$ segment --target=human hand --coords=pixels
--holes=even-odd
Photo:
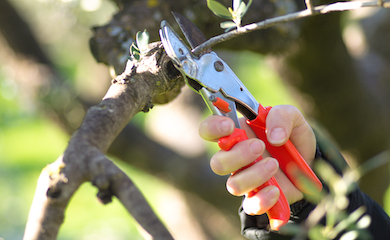
[[[256,160],[259,156],[263,156],[264,159],[244,170],[229,177],[226,184],[228,190],[232,195],[239,196],[246,195],[252,190],[263,184],[273,176],[276,178],[289,203],[291,204],[302,199],[303,195],[288,179],[281,170],[278,169],[278,163],[275,159],[271,158],[265,148],[264,142],[257,138],[249,126],[245,123],[245,119],[240,119],[242,128],[246,131],[249,139],[236,144],[231,150],[227,151],[222,150],[218,152],[211,158],[210,165],[212,170],[219,175],[226,175],[236,171]],[[284,105],[273,107],[268,114],[266,121],[267,140],[273,145],[280,146],[286,143],[289,138],[303,157],[309,164],[313,161],[315,153],[316,143],[314,134],[311,128],[298,109],[292,106]],[[279,197],[279,189],[274,186],[268,186],[259,191],[257,194],[249,198],[245,198],[243,205],[244,210],[247,214],[254,215],[259,215],[268,211],[276,202]],[[219,138],[230,135],[234,129],[234,124],[232,120],[226,117],[218,116],[209,116],[201,125],[199,129],[200,136],[206,140],[211,141],[217,141]]]

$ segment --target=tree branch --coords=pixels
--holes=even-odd
[[[173,239],[162,223],[158,219],[142,195],[127,176],[103,155],[118,134],[135,114],[141,111],[148,111],[152,106],[152,100],[157,96],[182,86],[183,79],[177,70],[173,68],[170,60],[162,50],[161,43],[150,44],[152,50],[138,62],[132,62],[123,74],[112,81],[112,85],[101,103],[89,109],[82,124],[72,137],[64,154],[54,163],[49,165],[43,170],[39,179],[37,189],[30,212],[24,239],[55,239],[64,218],[64,211],[71,197],[81,184],[90,180],[99,190],[98,197],[105,203],[111,202],[111,196],[116,196],[146,231],[155,239]]]
[[[226,41],[239,36],[256,30],[265,29],[281,23],[285,23],[305,18],[322,14],[326,14],[332,12],[337,12],[344,11],[353,10],[365,7],[390,7],[390,2],[377,2],[379,1],[365,2],[356,1],[352,2],[337,2],[332,4],[326,5],[317,6],[312,9],[310,8],[300,11],[268,19],[266,19],[263,21],[243,26],[237,29],[214,37],[210,39],[204,43],[193,49],[193,54],[198,55],[206,49],[215,45]]]

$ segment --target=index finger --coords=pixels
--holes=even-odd
[[[233,120],[227,117],[223,116],[212,115],[207,118],[200,125],[199,130],[199,134],[204,140],[211,141],[218,141],[219,138],[230,135],[233,131],[235,127]]]

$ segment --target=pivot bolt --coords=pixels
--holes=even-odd
[[[218,72],[222,72],[224,70],[224,66],[222,62],[220,61],[216,61],[214,64],[215,70]]]

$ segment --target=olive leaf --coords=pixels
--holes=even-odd
[[[149,41],[149,34],[145,29],[143,32],[139,31],[136,35],[136,42],[133,42],[131,46],[130,47],[130,54],[132,59],[136,59],[138,62],[140,59],[141,55],[145,54],[147,52]]]
[[[249,0],[247,5],[246,3],[241,0],[234,0],[233,5],[233,12],[234,16],[233,21],[236,23],[237,27],[240,27],[241,23],[241,21],[243,17],[246,13],[250,6],[252,2],[252,0]]]
[[[147,50],[149,42],[149,34],[146,29],[142,32],[137,32],[136,36],[136,40],[138,48],[141,54],[144,54]]]
[[[227,32],[235,28],[237,27],[235,26],[237,26],[235,22],[231,21],[228,21],[220,23],[220,26],[223,30],[224,28],[226,33]]]
[[[232,20],[233,18],[231,14],[227,8],[220,3],[214,0],[207,0],[207,5],[210,10],[217,16],[228,19]]]
[[[130,54],[132,59],[136,59],[138,62],[140,59],[140,51],[137,46],[135,42],[134,41],[130,47]]]
[[[241,0],[233,0],[233,8],[229,7],[227,8],[220,3],[214,0],[207,0],[207,5],[212,12],[216,15],[220,17],[232,20],[232,22],[229,22],[231,21],[221,23],[221,28],[225,29],[225,32],[232,30],[232,29],[241,27],[241,21],[243,17],[249,8],[253,0],[249,0],[247,4],[245,4],[245,2]]]

